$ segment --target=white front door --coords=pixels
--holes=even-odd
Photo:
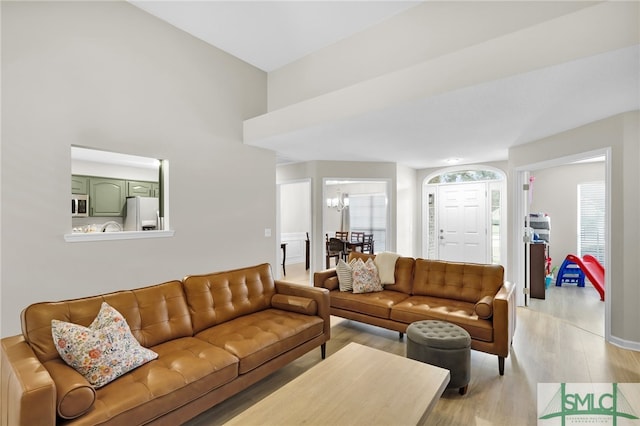
[[[470,183],[467,184],[440,185],[438,189],[438,253],[439,260],[480,263],[488,263],[487,226],[487,188],[485,183]]]

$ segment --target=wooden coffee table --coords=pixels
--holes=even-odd
[[[449,371],[444,369],[354,343],[349,344],[232,419],[227,425],[346,425],[414,425],[423,423],[439,399],[450,379]]]

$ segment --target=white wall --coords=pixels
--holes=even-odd
[[[610,215],[611,230],[610,235],[610,254],[606,268],[607,282],[611,284],[606,290],[606,303],[610,304],[610,321],[608,325],[613,341],[624,346],[640,349],[640,308],[640,288],[638,281],[640,270],[640,247],[638,213],[640,209],[640,150],[638,142],[640,138],[640,112],[636,111],[618,115],[583,126],[527,144],[511,148],[509,152],[509,165],[511,176],[515,176],[516,171],[525,169],[536,170],[542,165],[555,159],[574,156],[584,153],[605,149],[610,149]],[[515,257],[521,254],[513,248],[509,252],[509,280],[521,284],[521,277],[513,276]],[[510,194],[519,193],[513,178],[509,182],[511,189]],[[521,238],[511,230],[509,241],[514,242]],[[514,217],[514,203],[510,203],[510,218]]]
[[[276,236],[264,238],[264,228],[275,228],[275,156],[272,152],[245,146],[242,142],[242,121],[266,111],[266,74],[188,35],[125,2],[2,2],[2,147],[1,215],[2,219],[1,264],[1,336],[20,333],[20,311],[32,302],[80,297],[178,279],[186,275],[238,267],[276,260]],[[68,204],[71,171],[70,150],[71,144],[170,160],[171,224],[176,233],[173,238],[75,243],[66,243],[62,237],[72,229]]]
[[[597,163],[571,164],[532,171],[530,175],[534,177],[532,201],[530,211],[547,213],[551,220],[550,244],[549,248],[552,265],[560,267],[567,254],[578,254],[577,245],[577,184],[600,181],[605,182],[605,165],[602,161]]]
[[[310,232],[311,225],[310,198],[310,186],[308,182],[296,182],[281,185],[281,203],[280,207],[281,221],[281,233],[287,233]]]

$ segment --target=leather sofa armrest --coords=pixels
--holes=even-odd
[[[1,340],[1,352],[0,367],[1,373],[0,392],[2,400],[0,402],[0,425],[5,426],[16,426],[20,425],[37,426],[52,426],[56,424],[56,391],[55,384],[48,371],[39,360],[32,349],[20,334],[19,336],[6,337]]]
[[[337,273],[335,268],[317,272],[314,273],[314,287],[322,288],[326,288],[329,290],[337,289],[338,283]]]
[[[308,298],[314,300],[317,306],[317,315],[321,317],[324,321],[324,326],[323,331],[328,341],[330,334],[330,309],[329,290],[322,288],[318,288],[297,284],[276,280],[275,279],[276,292],[280,294]]]
[[[505,281],[503,285],[495,295],[493,303],[493,318],[494,338],[495,346],[499,356],[507,357],[508,356],[514,333],[515,333],[516,319],[515,286],[513,283]]]

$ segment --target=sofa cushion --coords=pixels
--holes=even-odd
[[[477,302],[484,296],[494,296],[503,283],[504,271],[502,265],[492,265],[450,262],[424,259],[416,259],[413,295],[430,296],[473,303]]]
[[[186,298],[180,281],[173,281],[168,283],[135,289],[128,292],[119,292],[105,295],[104,300],[120,312],[126,319],[134,336],[144,346],[148,348],[176,338],[192,336],[193,331]]]
[[[317,304],[315,300],[305,297],[282,294],[275,294],[272,298],[272,305],[274,308],[296,312],[307,315],[317,315]]]
[[[192,317],[194,332],[197,333],[208,328],[270,307],[272,296],[276,293],[270,265],[267,263],[259,265],[233,270],[200,275],[187,276],[183,281],[187,300]]]
[[[57,302],[45,302],[33,304],[24,309],[21,315],[23,335],[38,357],[43,362],[58,358],[59,354],[53,342],[51,330],[51,320],[55,319],[84,326],[88,326],[96,317],[101,307],[102,302],[106,302],[124,316],[134,337],[145,347],[150,347],[175,338],[192,335],[191,319],[180,280],[132,290],[121,291],[98,296]]]
[[[115,309],[103,302],[101,309],[94,321],[87,327],[62,321],[52,320],[52,334],[54,343],[62,359],[83,376],[96,388],[103,386],[122,375],[157,357],[156,353],[140,345],[131,333],[130,329],[123,316]]]
[[[352,311],[380,318],[388,319],[390,316],[391,307],[395,304],[409,297],[409,295],[401,292],[385,290],[378,292],[359,294],[335,291],[330,292],[331,307],[343,310]]]
[[[233,319],[202,331],[196,335],[196,337],[227,351],[239,359],[239,373],[243,374],[316,337],[323,333],[324,322],[321,317],[308,315],[276,309],[268,309]]]
[[[441,320],[448,321],[460,326],[469,332],[472,339],[489,342],[493,342],[493,326],[492,321],[478,318],[474,310],[475,304],[472,303],[425,296],[411,296],[393,306],[391,310],[390,319],[408,324],[416,321],[425,320]]]
[[[377,269],[373,260],[369,259],[365,262],[358,258],[352,265],[353,289],[353,293],[366,293],[382,291],[383,289],[378,273]]]
[[[93,408],[81,418],[83,424],[101,424],[107,421],[111,424],[145,424],[233,381],[238,375],[238,359],[230,353],[194,337],[184,337],[165,342],[150,349],[159,354],[158,358],[124,375],[96,391],[96,401]]]

